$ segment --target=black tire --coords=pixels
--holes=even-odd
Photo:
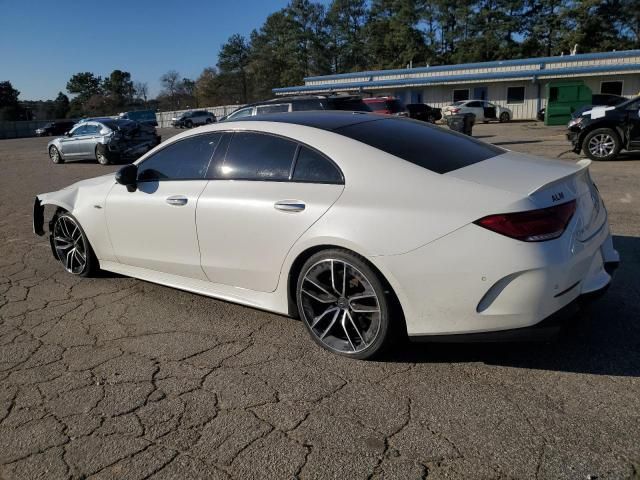
[[[296,299],[299,315],[311,337],[318,345],[336,354],[358,359],[369,359],[382,353],[390,344],[400,322],[396,322],[392,330],[391,317],[394,303],[392,294],[379,274],[359,255],[344,249],[327,249],[312,255],[301,268],[296,285]],[[321,285],[327,286],[330,278],[334,289],[330,291]],[[335,286],[336,282],[341,290],[339,293]],[[360,300],[360,305],[353,304],[356,300]]]
[[[212,122],[213,121],[209,118],[208,117],[205,121],[205,124],[211,124]]]
[[[499,121],[501,123],[505,123],[510,121],[510,117],[509,113],[505,112],[504,112],[500,114]]]
[[[189,129],[193,127],[193,122],[191,120],[187,120],[185,123],[185,127]]]
[[[77,219],[68,212],[61,212],[55,216],[52,222],[51,243],[55,258],[60,262],[68,273],[83,277],[89,277],[94,275],[99,269],[99,263],[91,245],[85,233]],[[73,241],[73,245],[68,248],[59,248],[65,243],[60,239],[67,234]],[[80,268],[80,260],[83,252],[85,259],[84,265]],[[70,225],[77,227],[74,231]],[[72,253],[74,249],[78,252],[76,254]],[[60,235],[62,231],[64,235]],[[71,262],[69,265],[69,258]]]
[[[621,149],[622,145],[621,139],[615,130],[608,128],[600,128],[589,132],[584,138],[582,145],[582,149],[586,156],[595,161],[603,161],[614,160],[618,155]]]
[[[51,146],[49,149],[49,154],[50,158],[54,164],[60,164],[64,163],[64,159],[61,155],[59,151],[55,146]]]
[[[99,143],[96,147],[95,154],[97,160],[99,164],[104,165],[109,165],[111,162],[111,157],[107,149],[104,145],[100,144]]]

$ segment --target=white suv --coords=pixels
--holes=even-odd
[[[502,123],[512,120],[512,111],[506,107],[502,107],[486,101],[478,100],[465,100],[452,103],[442,109],[442,115],[445,117],[456,114],[474,113],[476,122],[498,121]]]

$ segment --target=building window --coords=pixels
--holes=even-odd
[[[600,94],[610,94],[617,95],[621,96],[623,88],[623,81],[603,81],[601,83]]]
[[[464,101],[469,99],[469,89],[454,89],[453,92],[453,102]]]
[[[525,86],[518,86],[516,87],[507,87],[507,104],[520,104],[524,103],[525,97]]]

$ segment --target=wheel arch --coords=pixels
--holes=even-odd
[[[624,130],[618,125],[614,122],[608,121],[604,121],[593,124],[590,124],[580,132],[579,139],[579,144],[581,152],[584,146],[584,141],[587,135],[588,135],[595,130],[607,128],[613,130],[618,136],[622,144],[622,147],[625,147],[627,143]]]
[[[346,251],[359,256],[379,277],[388,293],[394,311],[398,313],[401,324],[402,333],[406,335],[407,330],[404,311],[401,301],[392,284],[382,270],[366,256],[351,248],[336,244],[328,243],[324,243],[308,247],[299,253],[291,264],[287,277],[287,294],[288,314],[292,317],[299,318],[299,314],[296,299],[296,294],[297,280],[300,273],[305,262],[313,255],[324,250],[338,249]]]

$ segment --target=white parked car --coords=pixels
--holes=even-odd
[[[217,124],[176,135],[119,172],[79,182],[59,191],[37,195],[34,206],[34,231],[43,236],[46,205],[53,254],[70,274],[87,276],[101,269],[287,315],[300,316],[315,342],[336,353],[364,359],[378,353],[400,332],[414,339],[471,336],[525,334],[556,325],[557,317],[573,307],[581,296],[605,290],[611,279],[609,272],[620,261],[609,232],[607,213],[588,172],[588,160],[576,165],[510,152],[475,139],[414,120],[363,113],[333,111],[273,114]]]
[[[513,117],[512,111],[508,108],[499,106],[490,102],[479,100],[466,100],[452,103],[442,109],[442,114],[445,118],[450,115],[457,114],[473,113],[475,116],[475,121],[478,122],[498,121],[502,123],[510,121]]]

